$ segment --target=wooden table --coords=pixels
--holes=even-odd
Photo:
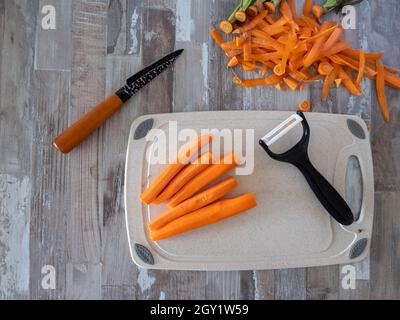
[[[208,29],[228,13],[235,1],[231,0],[0,0],[0,98],[0,298],[49,299],[321,299],[400,298],[400,221],[398,212],[400,205],[400,134],[399,91],[388,90],[392,121],[384,125],[378,106],[373,82],[363,81],[364,97],[351,97],[342,89],[332,90],[327,103],[321,103],[321,84],[316,84],[301,93],[280,93],[272,88],[239,89],[232,84],[230,73],[225,69],[226,59],[209,39]],[[123,195],[125,154],[130,124],[139,115],[155,113],[218,110],[294,110],[297,103],[307,98],[312,100],[315,111],[354,114],[363,117],[371,127],[376,186],[374,234],[371,257],[357,266],[357,290],[343,290],[341,266],[287,270],[247,272],[161,272],[140,270],[133,265],[129,255],[125,229]],[[120,112],[79,148],[67,156],[60,155],[51,145],[52,139],[70,123],[119,87],[128,76],[175,48],[187,49],[176,66],[143,90]],[[396,0],[366,0],[357,9],[357,29],[345,31],[354,47],[385,51],[385,63],[398,66],[400,54],[400,3]],[[50,4],[56,8],[57,18],[56,30],[42,30],[42,7]],[[42,286],[42,268],[47,265],[55,266],[56,290],[45,290]]]

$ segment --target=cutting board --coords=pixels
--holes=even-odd
[[[258,140],[290,116],[291,112],[255,111],[230,111],[151,115],[139,118],[132,125],[127,153],[125,187],[126,222],[131,255],[134,262],[141,268],[183,270],[259,270],[293,268],[353,263],[364,259],[369,253],[373,219],[374,183],[371,149],[368,129],[363,120],[353,116],[312,113],[306,114],[311,130],[309,155],[316,168],[326,177],[344,198],[348,197],[346,184],[355,182],[345,178],[349,161],[356,159],[359,166],[360,194],[360,212],[356,213],[357,221],[349,227],[342,226],[332,219],[319,202],[301,174],[294,166],[272,160],[258,144]],[[180,133],[182,129],[192,129],[199,133],[203,130],[212,129],[216,132],[242,132],[239,154],[246,160],[246,166],[237,177],[238,187],[230,196],[253,192],[257,198],[258,206],[247,212],[216,224],[186,233],[173,238],[157,242],[151,241],[147,227],[149,221],[166,210],[166,206],[143,205],[138,197],[163,169],[165,165],[154,164],[153,157],[160,141],[174,135],[174,125]],[[185,145],[185,140],[177,143],[178,147]]]

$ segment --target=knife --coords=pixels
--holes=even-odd
[[[53,145],[60,151],[65,154],[67,154],[80,144],[95,131],[100,127],[116,112],[120,109],[125,102],[126,102],[140,90],[173,64],[182,53],[184,49],[178,50],[168,55],[129,78],[126,82],[126,85],[92,109],[81,118],[73,124],[61,134],[53,141]]]

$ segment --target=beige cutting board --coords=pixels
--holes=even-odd
[[[126,166],[125,189],[126,222],[132,258],[137,265],[144,268],[183,270],[260,270],[305,267],[350,263],[364,259],[369,253],[373,219],[374,197],[373,168],[368,128],[362,119],[352,116],[311,113],[306,115],[311,128],[311,136],[309,152],[311,160],[319,171],[325,176],[345,198],[346,168],[350,157],[357,157],[361,168],[362,184],[362,199],[360,219],[350,227],[341,226],[329,216],[317,199],[301,174],[295,167],[272,160],[258,145],[258,140],[290,116],[291,112],[253,111],[230,111],[226,112],[214,112],[150,115],[139,118],[133,123],[129,141]],[[143,138],[149,128],[162,130],[169,137],[169,121],[177,121],[178,130],[188,128],[198,131],[202,129],[254,129],[254,170],[251,174],[237,177],[238,187],[231,196],[253,191],[259,205],[246,213],[207,227],[155,243],[150,240],[147,225],[150,220],[164,211],[166,206],[146,206],[140,202],[139,195],[163,169],[164,165],[149,165],[149,158],[157,144],[148,140],[149,134]],[[243,152],[248,149],[243,138]]]

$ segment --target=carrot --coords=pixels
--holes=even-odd
[[[213,29],[209,31],[210,34],[213,39],[217,44],[219,47],[224,42],[221,36],[218,32],[217,30]]]
[[[334,67],[333,69],[325,78],[322,94],[322,98],[324,102],[326,102],[328,97],[329,91],[333,82],[335,79],[337,75],[337,68]]]
[[[333,66],[328,62],[321,62],[319,65],[318,69],[318,73],[322,75],[329,75],[332,70],[333,70]]]
[[[243,46],[243,58],[245,62],[251,61],[252,47],[251,43],[250,41],[246,41]]]
[[[327,25],[326,23],[327,27],[325,28],[320,30],[320,32],[319,32],[313,36],[310,37],[305,40],[306,43],[311,42],[313,42],[319,39],[324,38],[325,38],[331,35],[333,31],[337,29],[337,26],[328,27],[328,23]]]
[[[400,89],[400,78],[395,76],[396,75],[390,74],[392,73],[385,72],[385,82],[390,86],[397,89]]]
[[[322,48],[322,50],[326,51],[330,49],[338,40],[340,40],[343,34],[344,30],[341,26],[340,26],[334,30],[325,43]]]
[[[338,75],[342,80],[342,82],[349,92],[355,95],[360,96],[362,95],[359,89],[353,82],[351,78],[341,66],[339,66],[338,69],[339,70]]]
[[[349,67],[349,68],[354,70],[357,71],[359,70],[359,62],[341,55],[337,54],[334,55],[330,56],[329,55],[329,59],[337,64],[338,64]],[[375,77],[376,75],[376,71],[372,69],[367,66],[365,66],[365,71],[364,69],[365,74],[369,77]]]
[[[228,21],[222,21],[219,26],[220,30],[225,33],[228,34],[232,33],[233,29],[233,28],[232,24]]]
[[[253,6],[255,5],[251,6],[246,10],[246,15],[248,15],[250,17],[255,17],[259,12],[257,6]]]
[[[161,228],[167,224],[189,213],[204,207],[220,199],[226,195],[234,189],[237,185],[237,182],[234,178],[230,177],[227,179],[194,197],[187,200],[176,207],[169,210],[152,220],[149,224],[150,230],[156,230]]]
[[[359,60],[360,56],[362,50],[356,50],[349,48],[345,50],[344,49],[343,54],[346,56],[353,59]],[[384,55],[381,51],[381,53],[365,53],[365,58],[369,60],[377,60],[383,58]]]
[[[382,112],[385,122],[389,122],[390,120],[390,115],[388,109],[387,100],[386,98],[384,84],[385,86],[385,73],[384,66],[381,60],[377,60],[376,63],[376,68],[377,72],[376,83],[377,95],[378,99]]]
[[[237,57],[235,56],[233,57],[232,57],[228,64],[229,69],[230,68],[233,68],[239,64],[239,61]]]
[[[298,82],[295,81],[289,78],[285,78],[283,79],[287,86],[293,91],[295,91],[298,85]]]
[[[153,241],[157,241],[175,236],[189,231],[210,225],[234,216],[250,209],[256,207],[257,203],[255,197],[251,192],[238,197],[220,201],[185,215],[175,220],[158,230],[151,231],[151,237]]]
[[[322,7],[318,5],[314,5],[313,7],[312,5],[312,10],[311,10],[313,15],[318,19],[320,19],[325,13],[325,9]]]
[[[312,0],[305,0],[303,10],[303,15],[305,16],[309,16],[307,17],[311,16],[312,8]]]
[[[298,109],[303,112],[310,112],[311,110],[311,102],[308,100],[306,100],[302,102],[298,105]]]
[[[154,204],[160,204],[168,200],[180,190],[187,183],[196,176],[202,172],[209,167],[212,163],[212,159],[213,157],[211,152],[207,152],[201,156],[194,162],[186,167],[173,179],[159,196],[154,200]]]
[[[279,77],[278,77],[274,74],[273,74],[267,78],[245,79],[247,80],[245,80],[241,81],[240,85],[244,87],[264,86],[273,85],[278,83],[280,79]]]
[[[365,70],[365,66],[366,62],[365,55],[363,51],[360,52],[359,66],[358,75],[356,80],[356,84],[359,86],[363,78]]]
[[[314,43],[312,48],[309,52],[305,57],[303,61],[304,66],[308,68],[309,67],[318,59],[318,55],[320,54],[322,46],[324,43],[326,36],[325,34],[324,36],[317,39]],[[323,33],[329,29],[329,24],[325,21],[321,29],[320,33]]]
[[[285,74],[285,70],[283,69],[281,64],[277,64],[274,69],[273,71],[277,76],[281,76]]]
[[[205,186],[219,178],[226,173],[238,165],[239,162],[238,157],[235,152],[231,152],[221,158],[217,163],[212,165],[189,182],[169,201],[168,206],[170,207],[174,207],[191,197],[198,191]]]
[[[167,166],[162,172],[152,183],[148,189],[141,194],[140,198],[145,204],[149,204],[156,199],[156,198],[176,175],[186,166],[187,162],[191,158],[206,145],[212,141],[213,137],[212,135],[203,135],[198,137],[191,142],[180,151],[175,161]]]
[[[276,12],[276,7],[274,3],[272,2],[264,2],[264,7],[267,9],[268,13],[273,14]]]
[[[249,31],[253,29],[265,18],[268,13],[268,11],[264,11],[260,13],[247,24],[246,24],[243,26],[238,28],[233,32],[236,33],[243,33]]]
[[[297,13],[296,2],[295,0],[288,0],[288,3],[294,19],[297,19],[298,15]]]
[[[241,22],[245,22],[247,18],[247,16],[245,12],[243,11],[239,11],[235,13],[235,17],[236,19],[237,20]]]

